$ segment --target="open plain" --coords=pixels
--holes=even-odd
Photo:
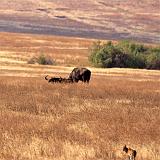
[[[50,84],[43,78],[47,75],[67,77],[74,66],[89,66],[88,59],[89,54],[88,49],[95,40],[91,40],[76,38],[68,38],[64,37],[22,34],[0,33],[0,159],[3,160],[123,160],[126,158],[122,150],[125,144],[137,151],[137,160],[156,160],[160,159],[160,100],[160,72],[151,70],[125,69],[98,69],[89,67],[92,72],[92,77],[89,85],[80,83],[76,84]],[[33,64],[27,64],[27,62],[32,56],[36,56],[42,53],[48,55],[54,59],[56,63],[52,66]]]
[[[73,0],[0,0],[0,31],[28,33],[47,34],[67,36],[82,37],[104,39],[118,40],[125,39],[137,40],[139,41],[153,43],[160,43],[160,36],[159,32],[160,28],[160,0],[133,0],[135,1],[127,0],[85,0],[81,1]]]

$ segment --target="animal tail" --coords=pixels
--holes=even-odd
[[[46,77],[45,75],[45,80],[48,80],[47,76],[48,78],[48,74]]]

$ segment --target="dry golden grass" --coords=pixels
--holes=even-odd
[[[18,160],[92,160],[124,160],[125,156],[121,153],[124,143],[138,151],[137,160],[156,160],[160,159],[160,115],[160,83],[159,81],[160,75],[152,75],[152,80],[143,81],[146,76],[138,73],[136,78],[133,72],[129,72],[124,75],[118,76],[108,74],[104,75],[93,74],[90,85],[80,84],[50,84],[40,77],[31,78],[13,77],[4,76],[0,78],[0,154],[0,159],[5,160],[9,160],[13,159]],[[117,69],[117,74],[120,73]]]
[[[137,150],[138,154],[136,160],[156,160],[160,159],[160,125],[160,71],[129,69],[100,69],[90,68],[92,72],[91,84],[87,85],[81,83],[77,84],[50,84],[44,79],[44,75],[59,76],[67,77],[73,68],[73,66],[88,66],[88,47],[92,44],[93,40],[78,39],[52,36],[43,36],[23,34],[0,33],[0,159],[3,160],[124,160],[125,156],[121,153],[124,144]],[[42,53],[49,55],[58,62],[58,66],[53,66],[31,65],[27,64],[28,59]],[[77,56],[77,61],[73,59]]]
[[[94,40],[90,40],[77,38],[71,38],[65,37],[38,35],[25,34],[7,33],[0,33],[0,64],[5,65],[7,62],[7,65],[12,63],[13,64],[20,64],[18,63],[25,64],[30,59],[34,56],[38,56],[42,54],[49,56],[54,60],[55,60],[57,65],[65,66],[82,65],[80,64],[87,65],[88,65],[88,48],[90,47]]]

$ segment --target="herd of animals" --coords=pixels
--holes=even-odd
[[[91,76],[91,71],[89,69],[85,68],[74,68],[70,74],[69,73],[69,78],[55,77],[48,78],[48,74],[46,77],[45,75],[45,79],[49,82],[58,83],[78,83],[78,81],[81,81],[85,83],[89,83]]]
[[[49,82],[58,83],[78,83],[78,81],[81,81],[85,83],[89,83],[91,76],[91,71],[89,69],[85,68],[74,68],[71,73],[70,73],[68,78],[56,77],[54,77],[48,78],[48,74],[46,77],[45,75],[45,79]],[[135,158],[137,154],[138,153],[134,150],[130,148],[127,148],[126,144],[123,148],[123,150],[127,157],[127,160],[135,160]]]

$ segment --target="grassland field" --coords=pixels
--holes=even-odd
[[[0,33],[0,160],[125,160],[126,156],[122,151],[124,144],[137,150],[137,155],[136,160],[160,160],[160,72],[152,70],[124,69],[99,69],[91,67],[88,61],[89,54],[88,49],[95,40],[91,40],[78,38],[69,38],[65,37],[22,34]],[[89,85],[80,83],[76,84],[49,84],[44,78],[45,75],[68,77],[67,76],[75,66],[84,66],[88,68],[92,71],[92,77]],[[52,66],[47,66],[35,64],[26,64],[31,57],[40,55],[42,53],[51,57],[55,60],[56,65]]]

